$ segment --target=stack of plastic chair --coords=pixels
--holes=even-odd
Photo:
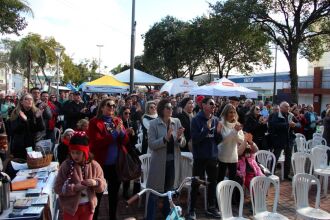
[[[322,176],[323,182],[323,191],[324,195],[327,195],[328,185],[328,180],[330,176],[330,166],[327,164],[328,160],[327,155],[327,151],[330,150],[330,148],[326,146],[316,146],[312,148],[312,155],[314,171],[314,175],[318,176]]]

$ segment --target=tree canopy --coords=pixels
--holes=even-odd
[[[24,14],[29,14],[33,15],[32,9],[31,9],[25,1],[21,0],[1,0],[0,3],[0,33],[4,35],[5,34],[10,34],[15,33],[13,34],[19,35],[19,31],[23,30],[27,25],[26,19],[21,15]]]
[[[289,64],[291,81],[291,90],[292,102],[298,102],[298,85],[297,62],[297,58],[299,54],[311,61],[318,60],[323,53],[329,48],[330,34],[330,0],[297,0],[293,1],[279,0],[231,0],[236,3],[237,12],[237,17],[249,15],[251,19],[250,21],[259,25],[262,29],[272,40],[276,44],[281,48]],[[241,10],[243,8],[246,10]]]

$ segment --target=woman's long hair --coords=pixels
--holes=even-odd
[[[233,105],[229,103],[229,104],[226,105],[223,110],[221,114],[221,117],[224,122],[227,123],[227,118],[230,110],[234,110],[235,112],[235,121],[236,123],[238,119],[238,115],[236,109]]]
[[[249,116],[253,116],[254,118],[255,114],[255,110],[257,106],[255,105],[253,105],[246,115]]]
[[[11,115],[10,120],[12,121],[16,120],[19,116],[20,110],[21,112],[24,108],[22,103],[24,100],[26,96],[30,96],[32,99],[32,95],[29,93],[25,93],[27,94],[22,95],[21,99],[20,97],[18,104],[17,102],[17,105],[13,111]],[[34,115],[38,110],[38,109],[35,105],[33,100],[32,102],[32,106],[31,109]]]

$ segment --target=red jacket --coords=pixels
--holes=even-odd
[[[102,166],[103,166],[106,160],[109,145],[114,141],[113,136],[107,131],[103,120],[95,117],[94,118],[90,120],[89,125],[88,132],[89,138],[90,150],[93,154],[94,155],[94,159]],[[125,135],[123,138],[119,137],[117,139],[117,144],[118,146],[123,145],[127,145],[129,138],[126,132],[125,131]],[[116,127],[118,124],[120,120],[121,122],[121,119],[116,117],[114,117],[113,121]]]

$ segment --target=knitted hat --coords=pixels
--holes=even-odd
[[[180,103],[180,105],[183,109],[189,101],[192,100],[191,98],[187,97],[183,99],[182,100]]]
[[[203,96],[197,96],[196,101],[199,105],[205,97]]]
[[[69,150],[76,150],[81,151],[84,153],[86,161],[87,159],[88,161],[89,153],[89,149],[88,138],[85,132],[83,131],[75,131],[73,135],[70,140],[69,146]]]

